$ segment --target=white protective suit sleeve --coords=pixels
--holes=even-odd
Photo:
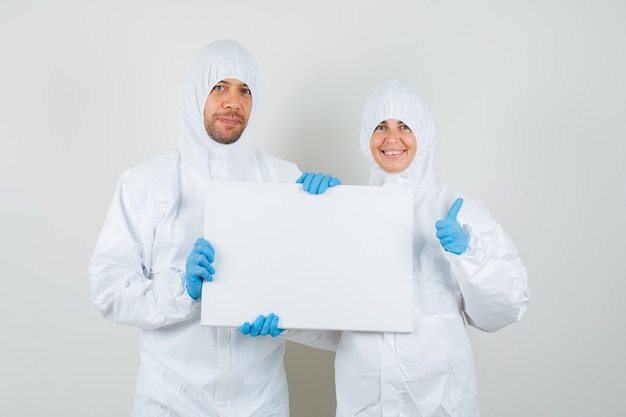
[[[479,201],[469,196],[464,196],[464,203],[458,215],[458,219],[470,236],[468,250],[459,256],[441,249],[463,294],[463,310],[468,324],[484,331],[493,332],[519,320],[527,309],[529,301],[526,269],[518,256],[516,248],[506,233]]]
[[[153,270],[151,263],[156,224],[163,221],[174,208],[170,208],[158,201],[157,180],[164,177],[163,168],[156,166],[142,166],[126,171],[119,181],[108,213],[89,267],[93,302],[104,317],[114,322],[139,327],[145,329],[152,329],[186,320],[195,315],[199,310],[199,302],[194,301],[185,291],[183,266],[172,265],[168,270],[158,271]],[[172,153],[162,157],[175,166],[176,155]],[[159,248],[159,255],[169,248]]]

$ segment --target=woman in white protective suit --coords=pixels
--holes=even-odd
[[[254,58],[239,44],[228,39],[205,45],[193,65],[184,84],[178,147],[126,171],[121,177],[89,267],[93,302],[105,317],[112,321],[141,328],[140,359],[132,416],[169,417],[176,416],[199,417],[218,416],[248,417],[289,416],[288,394],[283,359],[286,338],[320,348],[334,350],[337,342],[333,334],[287,330],[278,337],[251,338],[234,328],[200,326],[200,285],[196,285],[192,293],[186,262],[198,237],[203,236],[204,185],[211,180],[262,182],[296,182],[301,174],[295,164],[265,154],[251,145],[250,132],[259,95],[259,76]],[[220,102],[218,130],[241,129],[241,136],[218,140],[213,134],[209,137],[206,107],[210,94],[226,94],[233,85],[236,89],[236,95]],[[241,111],[241,102],[251,98],[249,113]]]
[[[335,360],[337,407],[337,416],[476,417],[479,413],[473,355],[465,323],[485,331],[493,332],[520,319],[528,305],[527,273],[517,254],[516,249],[501,227],[478,200],[438,181],[434,176],[433,163],[435,129],[431,116],[424,102],[411,85],[397,81],[386,81],[376,88],[364,105],[361,122],[360,145],[371,166],[370,186],[411,187],[414,191],[414,225],[412,299],[412,333],[378,333],[344,332],[337,348]]]

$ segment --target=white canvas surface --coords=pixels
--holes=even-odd
[[[213,281],[203,285],[201,325],[238,327],[247,320],[251,322],[260,314],[274,313],[280,316],[279,327],[284,328],[369,331],[409,332],[412,262],[413,205],[411,189],[343,185],[329,189],[322,195],[311,195],[303,191],[300,184],[212,182],[207,190],[205,213],[205,238],[211,242],[216,252],[214,265],[216,273]]]

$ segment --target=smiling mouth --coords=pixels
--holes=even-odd
[[[382,150],[382,153],[387,156],[398,156],[404,153],[406,151],[404,150]]]

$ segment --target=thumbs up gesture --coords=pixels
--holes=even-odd
[[[436,222],[437,235],[444,250],[456,254],[463,254],[467,249],[469,239],[469,235],[465,232],[457,220],[457,215],[460,210],[463,203],[463,198],[457,198],[449,209],[447,216],[443,219]]]

